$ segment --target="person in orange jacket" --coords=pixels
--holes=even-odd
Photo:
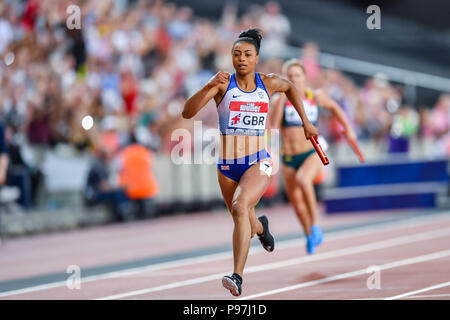
[[[152,217],[155,213],[153,198],[157,195],[159,189],[159,185],[153,174],[153,167],[154,157],[153,152],[146,147],[138,143],[133,133],[131,136],[131,143],[120,152],[119,157],[119,185],[124,189],[127,196],[138,205],[138,214],[142,217]]]

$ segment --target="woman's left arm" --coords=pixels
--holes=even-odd
[[[316,127],[310,122],[306,115],[303,104],[298,91],[295,87],[292,82],[286,79],[280,77],[274,74],[262,75],[261,73],[262,79],[269,94],[270,95],[275,92],[283,92],[292,104],[298,113],[302,120],[305,134],[306,138],[309,139],[314,136],[318,136],[318,131]]]

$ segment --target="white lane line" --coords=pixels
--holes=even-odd
[[[412,227],[429,225],[434,223],[439,220],[443,222],[450,220],[450,212],[444,212],[429,216],[427,215],[419,216],[391,222],[387,221],[374,225],[365,225],[354,229],[328,232],[324,234],[326,241],[337,240],[371,234],[380,231],[389,231],[399,229],[407,229]],[[173,261],[155,264],[148,266],[125,269],[81,278],[81,283],[86,283],[120,277],[124,277],[144,272],[159,270],[169,268],[181,267],[199,263],[215,261],[232,257],[232,251],[225,252],[197,257],[181,259]],[[56,282],[7,291],[0,293],[0,298],[10,296],[51,289],[66,286],[66,280]],[[302,243],[303,239],[294,239],[278,242],[277,250],[297,246]],[[261,248],[251,247],[249,255],[259,253],[265,251]]]
[[[251,273],[286,267],[303,263],[328,259],[372,251],[421,241],[439,238],[439,237],[450,236],[450,228],[444,228],[421,233],[384,240],[347,248],[335,250],[323,253],[319,253],[312,256],[305,256],[257,266],[249,267],[244,271],[246,275]],[[105,300],[120,299],[143,294],[181,287],[189,285],[196,284],[219,279],[224,276],[228,272],[222,272],[211,275],[175,282],[154,287],[131,291],[99,298],[97,300]]]
[[[405,297],[404,299],[413,299],[430,298],[448,297],[450,297],[450,293],[448,294],[441,294],[423,295],[418,295]]]
[[[237,300],[248,300],[281,293],[307,287],[348,278],[350,278],[366,274],[366,268],[358,270],[316,280],[302,283],[295,285],[285,287],[260,293],[247,296],[236,299]],[[379,266],[380,270],[384,270],[413,264],[428,261],[442,258],[450,256],[450,249],[419,256],[400,260],[381,265]]]
[[[442,288],[448,286],[450,286],[450,281],[448,282],[446,282],[431,286],[417,290],[408,292],[398,295],[386,298],[383,300],[387,300],[402,299],[400,298],[411,296],[420,293],[437,289]]]
[[[81,278],[81,283],[85,283],[113,278],[130,276],[138,273],[158,270],[167,268],[176,267],[206,262],[228,258],[232,257],[232,253],[228,252],[223,253],[213,254],[192,258],[189,258],[173,261],[155,264],[148,266],[125,269],[119,271],[109,272],[97,275],[84,277]],[[0,294],[0,298],[8,296],[28,293],[66,286],[66,281],[59,281],[51,283],[20,289],[2,292]]]

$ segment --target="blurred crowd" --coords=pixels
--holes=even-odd
[[[229,49],[241,31],[253,27],[260,28],[264,34],[258,71],[281,73],[282,60],[292,28],[277,2],[272,1],[259,5],[252,5],[245,13],[238,15],[237,8],[231,4],[226,5],[220,19],[212,20],[196,17],[190,6],[180,6],[161,0],[84,0],[33,0],[19,1],[5,0],[0,2],[0,115],[5,128],[5,137],[13,164],[23,164],[31,178],[30,190],[36,190],[41,176],[40,170],[45,152],[61,144],[72,146],[78,152],[87,152],[104,160],[122,150],[135,140],[154,152],[169,154],[175,142],[171,142],[171,132],[178,127],[193,130],[193,121],[182,119],[181,112],[184,100],[199,88],[219,70],[233,72]],[[318,63],[319,48],[314,43],[306,43],[303,47],[301,59],[305,66],[310,87],[324,88],[332,98],[338,101],[353,123],[360,139],[390,140],[389,151],[407,151],[407,141],[410,136],[425,137],[441,141],[445,154],[450,155],[449,129],[450,95],[444,93],[435,106],[414,107],[404,103],[404,88],[393,85],[381,74],[367,79],[363,87],[358,87],[353,80],[337,70],[323,70]],[[339,126],[333,119],[325,117],[319,130],[331,142],[340,140]],[[212,102],[195,119],[203,121],[203,129],[217,126],[217,115]],[[20,150],[26,144],[33,153],[33,157],[24,157]],[[80,28],[72,28],[77,20],[77,11],[79,15]],[[76,5],[80,10],[67,10],[72,5]]]

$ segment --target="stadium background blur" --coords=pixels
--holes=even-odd
[[[204,84],[218,70],[233,72],[229,50],[240,31],[252,27],[260,28],[264,34],[258,71],[280,73],[283,60],[293,57],[300,58],[306,68],[309,87],[324,88],[331,97],[337,100],[351,121],[367,161],[389,159],[397,154],[409,158],[450,158],[450,90],[413,86],[407,81],[392,81],[388,73],[370,71],[384,65],[396,67],[400,78],[410,79],[407,62],[422,74],[433,73],[448,81],[449,41],[436,51],[447,50],[433,57],[426,54],[450,36],[446,25],[426,25],[429,21],[402,20],[394,14],[386,16],[382,6],[382,24],[411,27],[419,39],[408,39],[420,46],[428,45],[422,56],[397,38],[403,48],[396,56],[399,63],[386,52],[386,61],[372,59],[371,69],[357,64],[361,61],[369,61],[371,45],[376,50],[377,43],[366,43],[365,50],[353,49],[350,63],[354,70],[327,66],[327,58],[345,56],[342,47],[352,47],[350,34],[347,39],[321,21],[311,26],[300,25],[286,1],[250,2],[246,3],[223,1],[147,1],[113,0],[59,1],[45,0],[5,1],[0,2],[0,118],[4,126],[10,161],[7,181],[1,193],[7,232],[11,235],[52,229],[37,220],[20,228],[19,222],[50,214],[59,227],[108,222],[118,218],[110,213],[119,210],[119,219],[136,219],[133,208],[120,206],[119,193],[109,198],[116,207],[111,211],[103,205],[90,206],[88,176],[95,180],[92,184],[98,188],[99,179],[107,185],[101,189],[120,193],[120,154],[134,140],[148,148],[155,189],[143,197],[150,200],[152,208],[144,217],[212,208],[222,204],[213,165],[174,165],[170,159],[172,148],[180,142],[171,140],[173,130],[181,128],[194,132],[194,122],[180,117],[184,100]],[[334,185],[334,169],[341,163],[358,163],[339,133],[339,125],[325,113],[319,124],[319,131],[330,144],[327,152],[332,164],[326,171],[325,187]],[[365,25],[367,2],[362,6],[350,1],[339,4],[339,14],[359,12],[363,37],[381,31],[367,29]],[[218,126],[214,105],[211,101],[194,120],[202,120],[202,130]],[[81,8],[81,29],[70,30],[66,27],[67,7],[74,4]],[[324,1],[297,1],[298,20],[324,4],[337,5]],[[275,186],[275,196],[265,200],[266,205],[284,200],[282,189]],[[324,10],[324,17],[333,17],[333,12]],[[428,35],[437,41],[423,41]],[[186,142],[192,149],[195,141]],[[334,45],[329,39],[336,36]]]

